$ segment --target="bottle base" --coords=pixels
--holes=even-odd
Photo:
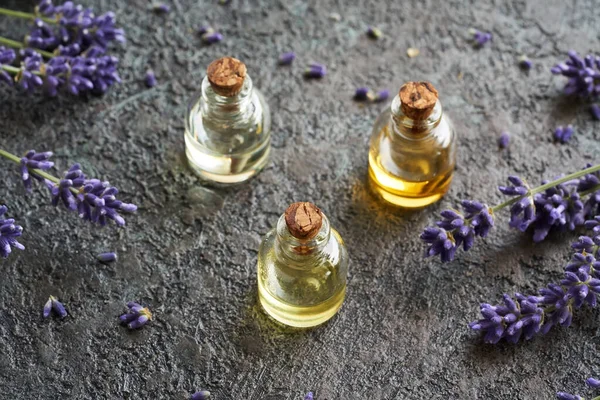
[[[289,326],[301,328],[307,328],[319,325],[329,320],[338,312],[342,305],[345,298],[346,290],[346,285],[340,290],[334,296],[323,302],[312,306],[297,306],[281,301],[273,296],[261,285],[259,279],[258,295],[260,304],[268,315],[280,322]]]
[[[241,160],[231,157],[222,156],[218,164],[230,164],[230,170],[240,171],[235,173],[222,173],[210,171],[204,168],[203,165],[196,161],[197,154],[193,154],[187,147],[186,152],[188,163],[193,172],[204,181],[211,182],[215,182],[221,184],[237,184],[249,180],[260,172],[266,165],[268,161],[271,148],[267,148],[251,165],[244,165],[242,168],[233,164]],[[206,159],[215,157],[203,157]]]
[[[369,168],[369,187],[373,193],[385,201],[396,206],[404,208],[413,209],[423,208],[440,200],[445,194],[449,188],[452,177],[452,175],[448,176],[447,178],[435,191],[426,193],[409,193],[398,190],[392,187],[385,186],[379,183],[375,176],[371,166]],[[400,185],[404,183],[405,186],[414,185],[412,182],[403,182],[396,178],[393,179]]]

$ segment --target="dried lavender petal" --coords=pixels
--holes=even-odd
[[[108,263],[116,261],[117,259],[118,258],[116,253],[112,252],[109,252],[105,253],[101,253],[97,255],[97,259],[101,262],[104,263]]]
[[[43,317],[45,318],[49,317],[50,314],[52,309],[52,298],[51,296],[45,304],[43,310]]]
[[[206,390],[201,390],[191,395],[190,400],[207,400],[210,396],[210,392]]]
[[[50,296],[50,298],[52,302],[52,309],[62,318],[66,317],[67,316],[67,312],[63,304],[56,298],[52,296]]]
[[[504,133],[503,131],[497,141],[498,143],[498,147],[501,149],[506,149],[508,146],[510,142],[510,135],[508,132],[504,131]]]
[[[294,52],[287,52],[282,54],[281,54],[278,59],[278,64],[281,65],[290,65],[295,60],[296,56]]]
[[[155,86],[156,86],[157,82],[156,77],[153,71],[149,69],[148,71],[147,69],[145,76],[144,81],[147,87],[151,88]]]
[[[144,326],[149,320],[148,316],[144,315],[141,315],[127,325],[129,329],[138,329]]]
[[[305,69],[304,74],[305,77],[311,79],[319,79],[325,76],[327,72],[326,66],[322,64],[314,63],[312,63]]]

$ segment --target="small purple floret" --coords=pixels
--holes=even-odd
[[[596,104],[592,104],[590,107],[590,111],[592,114],[592,115],[596,120],[600,120],[600,105]]]
[[[45,304],[43,310],[43,317],[45,318],[49,317],[50,314],[52,310],[52,299],[50,298]]]
[[[563,392],[558,392],[557,395],[557,399],[560,400],[584,400],[584,398],[580,396],[567,393]]]
[[[207,44],[211,44],[219,42],[223,40],[223,36],[221,33],[217,32],[211,32],[209,31],[201,36],[203,42]]]
[[[120,323],[127,326],[131,330],[140,328],[147,324],[148,321],[152,320],[152,315],[147,307],[143,307],[139,304],[135,302],[128,302],[127,307],[129,308],[128,312],[124,314],[119,317]]]
[[[567,83],[564,88],[564,93],[568,95],[574,95],[586,98],[600,96],[600,59],[592,54],[590,54],[582,58],[575,51],[571,50],[568,53],[569,58],[563,63],[558,64],[551,68],[551,72],[556,75],[562,75],[568,78]]]
[[[510,141],[510,134],[507,132],[505,131],[501,133],[501,134],[497,141],[498,145],[498,146],[500,149],[504,149],[508,148]]]
[[[109,252],[105,253],[101,253],[97,255],[97,258],[100,262],[105,263],[110,263],[116,261],[117,259],[118,258],[116,253],[112,252]]]
[[[281,65],[290,65],[295,60],[296,56],[297,55],[293,52],[288,52],[281,54],[278,59],[278,64]]]
[[[367,87],[359,87],[361,88],[357,88],[354,95],[354,99],[357,101],[364,101],[368,100],[373,97],[372,96],[370,89]]]
[[[19,225],[15,225],[15,219],[6,219],[2,217],[8,210],[7,205],[0,205],[0,257],[7,258],[12,251],[12,247],[22,250],[26,248],[16,240],[22,235],[23,228]]]
[[[304,400],[313,400],[314,396],[313,398],[313,392],[308,392],[305,397]]]
[[[554,133],[554,137],[557,142],[564,144],[570,141],[571,138],[574,132],[572,125],[568,125],[567,127],[563,127],[561,126],[557,127]]]
[[[32,177],[39,181],[43,180],[37,174],[30,174],[29,168],[45,171],[51,168],[55,164],[48,159],[54,154],[51,152],[36,153],[35,150],[30,150],[20,160],[22,180],[27,191],[31,191],[32,187]]]
[[[379,39],[383,34],[381,30],[375,27],[369,27],[367,30],[367,36],[373,39]]]
[[[158,3],[160,4],[155,4],[153,7],[153,11],[157,13],[168,13],[170,10],[170,6],[166,4],[162,3]]]
[[[378,91],[374,98],[374,101],[377,102],[381,102],[386,101],[389,97],[390,93],[389,90],[385,89]]]
[[[43,314],[44,318],[48,318],[52,310],[61,318],[67,317],[67,312],[63,304],[54,296],[50,296],[48,301],[44,304]]]
[[[492,34],[489,32],[482,32],[478,30],[474,29],[473,28],[470,32],[473,40],[475,42],[476,46],[481,47],[487,43],[488,42],[492,40]]]
[[[587,379],[586,382],[590,387],[595,388],[600,388],[600,380],[596,379],[592,377],[591,377]]]
[[[146,73],[144,80],[145,83],[147,87],[151,88],[155,86],[156,86],[157,82],[156,77],[153,71],[152,70],[148,70]]]
[[[312,63],[305,69],[304,74],[305,77],[311,79],[318,79],[322,78],[326,75],[327,71],[326,66],[322,64],[314,63]]]
[[[210,392],[206,390],[201,390],[191,395],[190,400],[207,400],[210,396]]]

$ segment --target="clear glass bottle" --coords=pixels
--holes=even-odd
[[[389,203],[406,208],[420,208],[433,203],[441,198],[447,191],[451,182],[455,165],[456,151],[455,133],[451,122],[443,112],[436,89],[428,82],[407,82],[401,89],[398,95],[393,100],[390,108],[383,112],[375,123],[370,142],[369,159],[369,183],[374,192]]]
[[[263,238],[258,254],[257,273],[259,301],[268,315],[287,325],[297,327],[311,327],[321,324],[333,317],[341,307],[345,297],[348,266],[348,257],[346,247],[338,232],[331,228],[327,218],[313,203],[293,203],[280,218],[276,227]]]
[[[187,159],[194,172],[205,180],[226,184],[242,182],[257,174],[267,163],[270,150],[270,142],[271,124],[269,108],[260,92],[254,88],[250,76],[246,75],[246,66],[235,58],[225,57],[212,62],[207,69],[207,76],[203,79],[200,93],[190,104],[186,118],[185,142]]]

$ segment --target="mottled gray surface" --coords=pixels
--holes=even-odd
[[[224,8],[214,1],[172,0],[172,13],[160,17],[150,12],[147,0],[86,0],[98,10],[115,10],[128,36],[128,45],[115,50],[121,58],[123,83],[101,98],[48,100],[1,89],[1,147],[18,154],[30,148],[55,151],[59,171],[80,160],[88,174],[109,180],[121,189],[122,198],[141,205],[138,214],[128,218],[127,229],[98,228],[49,205],[45,188],[25,196],[15,165],[0,159],[0,201],[10,205],[10,213],[24,226],[24,250],[0,262],[0,399],[183,399],[197,388],[208,388],[216,399],[299,399],[311,389],[317,399],[550,399],[558,389],[585,392],[584,377],[600,373],[598,365],[598,311],[577,311],[573,326],[524,344],[487,346],[466,325],[477,316],[479,301],[497,301],[505,290],[529,293],[560,276],[575,234],[558,235],[539,245],[501,224],[487,241],[449,265],[423,258],[417,232],[433,221],[439,210],[467,197],[495,203],[501,199],[493,188],[513,171],[535,182],[598,160],[598,130],[584,105],[565,100],[558,92],[565,80],[551,76],[548,69],[571,48],[584,52],[599,49],[599,9],[594,1],[385,1],[370,0],[334,1],[238,1]],[[437,205],[419,212],[405,213],[375,201],[366,188],[368,132],[382,105],[358,105],[351,100],[354,88],[364,85],[396,91],[404,80],[428,79],[440,90],[442,102],[458,129],[460,151],[455,179],[448,196]],[[269,320],[257,306],[255,268],[258,243],[290,202],[309,199],[322,207],[348,244],[351,260],[348,297],[339,316],[314,330],[288,330]],[[252,78],[268,99],[273,115],[273,157],[259,177],[232,190],[204,189],[184,164],[183,115],[210,61],[224,54],[245,60]],[[116,323],[126,301],[136,299],[150,306],[157,319],[142,331],[129,332]],[[222,43],[205,48],[191,31],[205,21],[216,25],[226,37]],[[64,320],[42,320],[41,307],[51,293],[64,301],[71,315]],[[493,31],[494,42],[478,51],[466,42],[466,30],[473,26]],[[308,61],[325,62],[330,72],[322,81],[303,81],[301,71]],[[551,142],[551,131],[557,124],[574,124],[575,139],[565,147]],[[94,261],[94,255],[107,249],[119,252],[119,262],[106,267]],[[504,128],[512,133],[511,151],[498,152],[494,141]],[[292,67],[276,67],[277,55],[293,48],[299,57]],[[0,18],[0,31],[17,38],[24,25]],[[159,86],[147,90],[141,81],[148,65],[157,71]],[[386,36],[375,42],[363,34],[369,23],[380,27]],[[523,73],[515,63],[522,52],[529,54],[535,67]],[[409,60],[406,48],[419,47],[421,55]],[[0,2],[26,9],[31,1]],[[333,10],[343,16],[336,24],[327,18]]]

